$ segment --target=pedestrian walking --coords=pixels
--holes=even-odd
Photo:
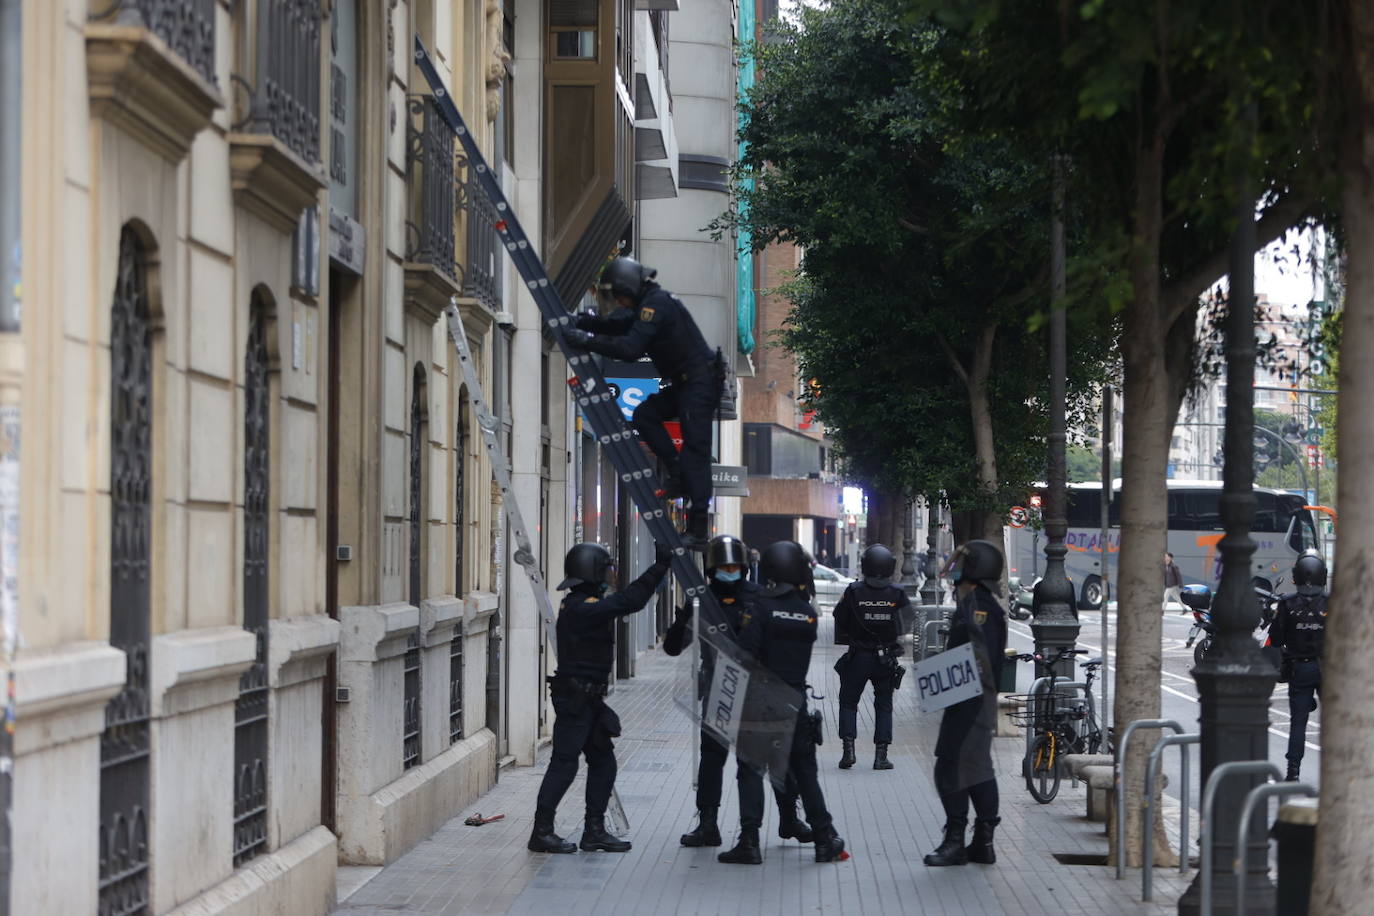
[[[999,548],[986,540],[973,540],[957,553],[954,580],[959,598],[957,607],[950,619],[947,650],[970,642],[978,662],[983,694],[945,708],[935,750],[934,781],[945,812],[944,838],[937,848],[923,859],[926,866],[954,866],[968,863],[994,864],[993,833],[1000,821],[998,789],[991,754],[997,711],[997,693],[1007,636],[1006,615],[994,591],[999,589],[1004,560]],[[966,848],[964,841],[970,800],[976,815],[973,840]]]
[[[760,552],[756,549],[751,548],[749,551],[749,581],[759,584],[759,572]]]
[[[556,807],[576,777],[579,754],[587,760],[585,823],[579,846],[584,851],[628,852],[632,843],[615,837],[605,829],[605,815],[617,773],[613,741],[621,732],[618,715],[604,702],[614,656],[616,619],[643,610],[668,570],[672,554],[668,547],[655,543],[655,563],[627,588],[607,596],[614,564],[605,546],[583,542],[573,547],[565,557],[565,578],[557,590],[569,590],[560,606],[556,627],[558,666],[555,675],[548,679],[555,714],[551,758],[538,793],[534,825],[526,848],[539,853],[573,853],[577,847],[555,834]]]
[[[564,333],[568,344],[620,360],[633,361],[649,356],[663,384],[659,391],[644,399],[634,410],[632,424],[658,459],[667,473],[662,492],[669,498],[684,494],[689,502],[684,545],[693,550],[705,550],[709,515],[712,422],[719,403],[724,375],[720,358],[707,345],[693,317],[681,300],[654,282],[656,272],[627,257],[617,257],[603,268],[598,288],[619,307],[608,317],[584,315],[577,318],[577,327]],[[683,445],[680,457],[664,422],[679,419]]]
[[[1297,593],[1281,598],[1270,629],[1270,644],[1282,650],[1279,681],[1288,683],[1288,700],[1291,719],[1287,752],[1287,781],[1298,780],[1305,749],[1307,723],[1311,712],[1316,710],[1321,689],[1321,658],[1327,614],[1327,597],[1325,590],[1328,574],[1325,562],[1317,552],[1310,550],[1296,560],[1292,574]]]
[[[1180,613],[1185,615],[1189,614],[1189,609],[1181,601],[1181,589],[1183,582],[1181,571],[1175,562],[1173,554],[1166,551],[1163,560],[1163,581],[1164,587],[1163,608],[1166,612],[1171,601],[1179,605],[1181,609]]]
[[[834,611],[835,643],[849,647],[834,666],[840,677],[838,733],[842,743],[842,756],[838,767],[848,769],[854,765],[858,706],[866,685],[873,685],[875,721],[874,740],[875,745],[874,770],[888,770],[894,767],[887,754],[893,738],[893,693],[900,682],[902,669],[898,661],[901,651],[898,641],[902,632],[902,611],[910,605],[903,589],[890,584],[896,561],[891,551],[881,543],[866,548],[861,559],[861,579],[849,584]]]
[[[814,857],[816,862],[832,862],[844,855],[844,843],[834,828],[818,779],[816,748],[819,737],[819,724],[805,708],[806,677],[817,632],[817,615],[810,601],[814,595],[814,583],[805,550],[794,541],[775,542],[762,552],[760,572],[765,588],[741,629],[739,645],[800,695],[801,703],[788,757],[788,774],[793,776],[814,835]],[[738,864],[762,864],[759,836],[764,808],[763,773],[739,761],[737,779],[740,802],[740,835],[735,847],[717,856],[720,862]]]
[[[720,622],[728,639],[737,640],[744,616],[751,612],[761,592],[760,587],[743,576],[749,553],[744,542],[730,535],[717,535],[707,545],[705,564],[710,588],[724,617]],[[718,825],[718,811],[722,793],[724,769],[730,749],[711,730],[703,726],[700,731],[700,754],[698,763],[696,800],[698,816],[696,828],[680,837],[680,845],[688,847],[715,847],[723,844]],[[783,788],[774,787],[779,813],[778,835],[781,839],[795,838],[804,844],[812,841],[812,830],[797,814],[798,796],[791,778]],[[678,610],[664,638],[663,647],[667,655],[676,657],[692,644],[693,634],[691,626],[693,603],[689,598]],[[703,642],[698,677],[704,721],[708,687],[714,675],[716,660],[714,650]]]

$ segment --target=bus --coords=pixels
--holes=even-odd
[[[1167,550],[1173,554],[1185,584],[1202,583],[1216,589],[1223,570],[1218,545],[1224,533],[1220,509],[1221,481],[1168,480],[1168,517]],[[1251,532],[1257,548],[1252,560],[1256,584],[1271,590],[1279,576],[1287,576],[1295,559],[1306,549],[1321,549],[1314,518],[1303,496],[1282,490],[1254,486],[1257,508]],[[1066,572],[1078,591],[1079,608],[1099,608],[1105,593],[1101,563],[1101,483],[1090,482],[1068,484]],[[1033,518],[1021,526],[1009,525],[1005,528],[1009,575],[1028,583],[1044,573],[1046,533],[1034,527],[1039,521]],[[1107,578],[1114,583],[1120,546],[1120,479],[1113,481],[1113,497],[1110,505],[1107,553]],[[1042,486],[1032,492],[1044,495]],[[1163,591],[1161,570],[1160,595]]]

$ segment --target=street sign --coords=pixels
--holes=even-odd
[[[1026,508],[1019,506],[1014,506],[1009,511],[1009,524],[1014,528],[1023,528],[1029,519],[1029,514]]]
[[[713,490],[715,496],[739,496],[746,497],[750,495],[747,483],[747,468],[742,466],[735,466],[713,465],[711,471]]]
[[[965,643],[955,648],[931,656],[917,663],[913,669],[918,695],[919,708],[924,712],[936,711],[982,694],[982,686],[978,666],[971,643]]]
[[[632,420],[634,409],[648,397],[659,391],[659,380],[655,378],[638,378],[608,377],[606,381],[626,421]]]

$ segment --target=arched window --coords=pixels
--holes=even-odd
[[[147,249],[133,228],[126,225],[121,232],[118,265],[111,315],[111,417],[110,482],[111,504],[110,644],[127,654],[125,687],[107,704],[101,743],[100,782],[99,911],[133,914],[146,912],[148,901],[149,722],[150,574],[151,509],[152,331],[149,310]]]
[[[418,608],[423,597],[424,539],[424,457],[426,446],[426,411],[425,370],[418,362],[414,369],[409,437],[410,502],[409,509],[410,540],[409,601]],[[421,717],[421,682],[419,627],[408,639],[403,668],[403,768],[408,769],[420,763],[421,749],[420,723]]]
[[[255,290],[250,301],[250,320],[245,359],[244,388],[245,420],[244,434],[243,601],[243,627],[256,635],[257,649],[254,662],[242,676],[235,711],[235,748],[233,865],[238,866],[266,850],[268,695],[266,664],[268,632],[268,592],[270,445],[267,331],[269,307],[262,294]]]

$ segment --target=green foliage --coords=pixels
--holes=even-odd
[[[794,307],[780,340],[797,355],[805,377],[817,381],[808,398],[832,432],[852,477],[863,483],[921,493],[948,492],[953,508],[1004,511],[1029,483],[1043,476],[1049,373],[1041,318],[1049,305],[1050,158],[1034,143],[1014,143],[1001,133],[968,129],[963,111],[975,101],[947,67],[949,35],[936,25],[902,20],[897,0],[838,0],[821,9],[803,8],[798,25],[781,27],[778,41],[758,47],[760,79],[746,101],[748,154],[738,166],[737,177],[757,179],[753,191],[738,186],[757,245],[781,238],[805,247],[802,274],[785,289]],[[1071,410],[1081,415],[1112,338],[1105,306],[1071,313]],[[959,373],[971,373],[989,331],[993,339],[987,385],[999,480],[996,493],[982,490],[975,474],[970,392]]]
[[[1323,370],[1313,378],[1314,387],[1324,390],[1337,390],[1343,320],[1344,311],[1331,311],[1325,317],[1322,323],[1320,335],[1326,358]],[[1323,431],[1320,446],[1328,465],[1333,465],[1338,459],[1338,431],[1337,398],[1333,396],[1320,396],[1317,400],[1319,407],[1317,415]],[[1334,503],[1334,489],[1330,501]]]

